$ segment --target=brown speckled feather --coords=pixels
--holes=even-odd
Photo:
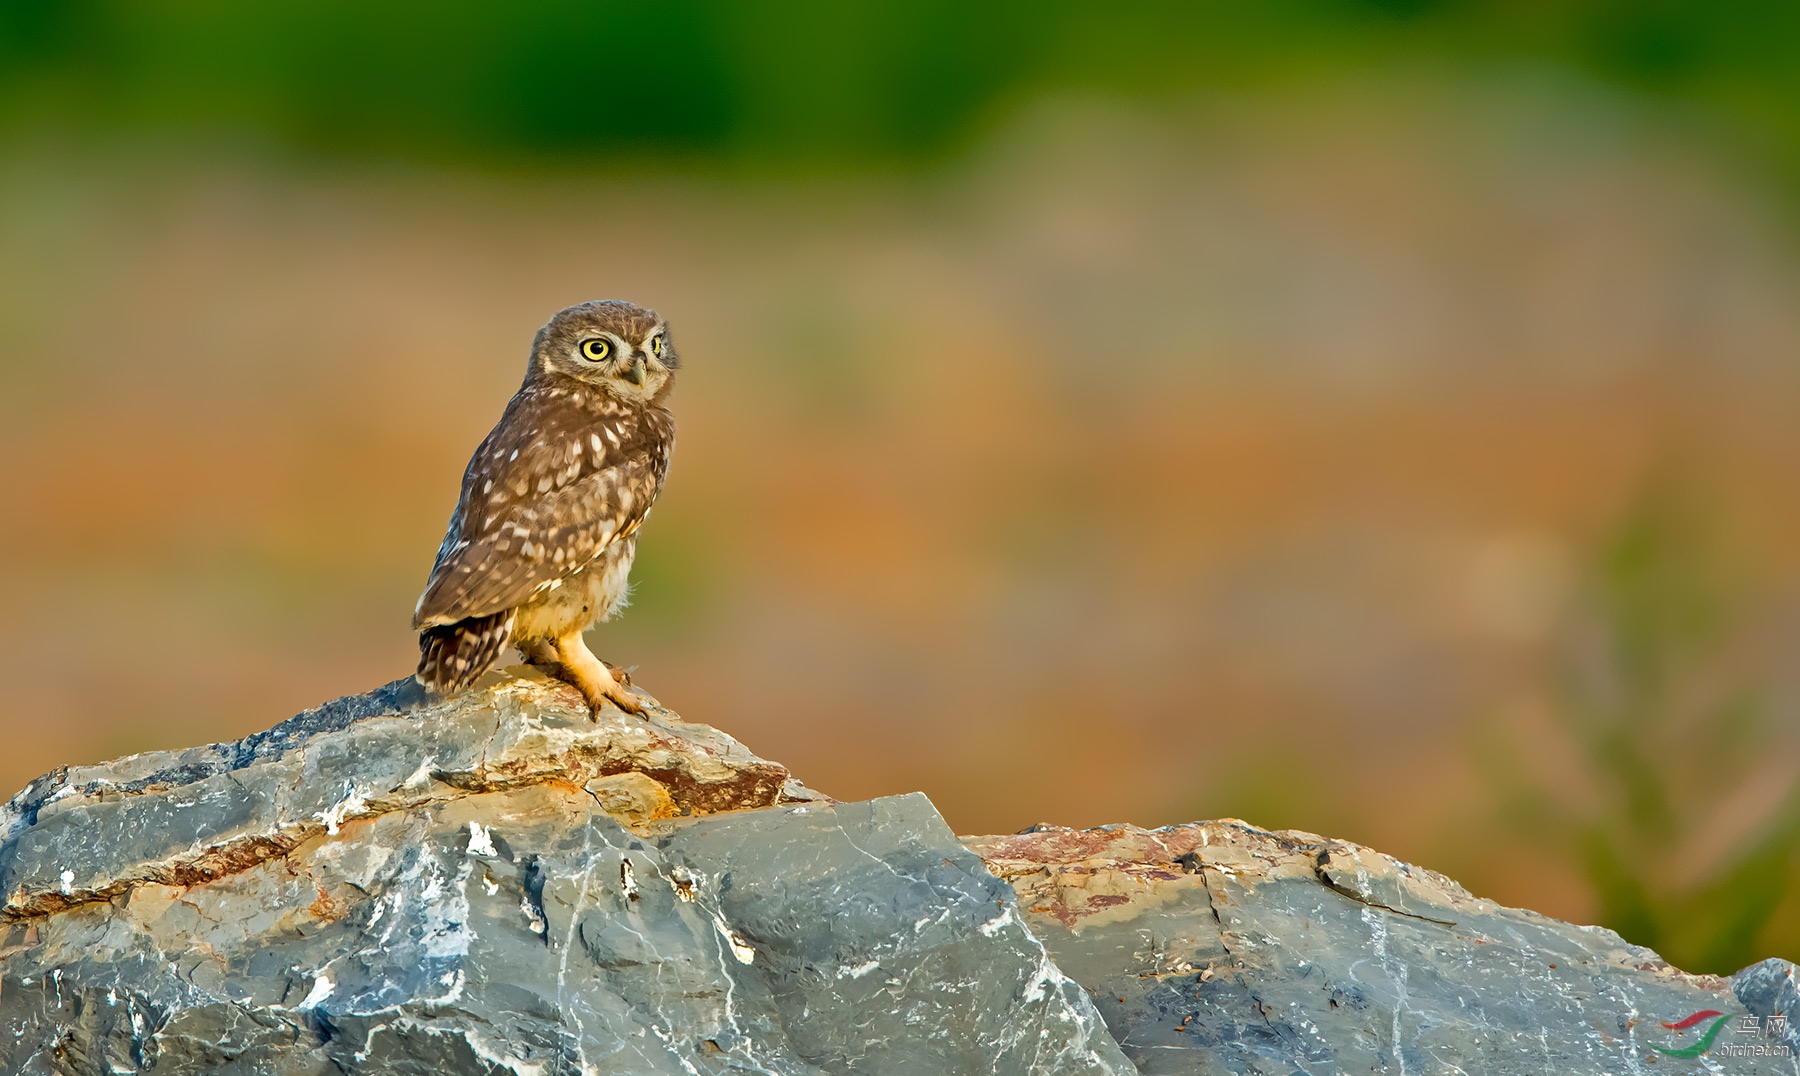
[[[585,568],[612,543],[634,532],[647,514],[666,478],[674,439],[674,419],[664,407],[625,409],[601,394],[564,378],[528,382],[510,401],[500,421],[476,451],[466,471],[458,504],[413,620],[416,630],[499,613]]]
[[[576,687],[594,715],[605,705],[640,714],[646,703],[588,649],[582,635],[593,623],[612,618],[627,602],[639,526],[649,514],[668,471],[675,426],[666,405],[680,361],[667,325],[653,310],[615,299],[569,306],[552,317],[535,335],[523,385],[467,465],[456,508],[413,616],[421,653],[416,677],[429,691],[451,695],[470,687],[512,645],[529,662]]]

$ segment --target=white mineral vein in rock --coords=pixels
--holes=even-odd
[[[977,931],[985,937],[992,938],[1002,930],[1010,923],[1014,922],[1013,912],[1010,906],[1003,909],[999,916],[977,926]]]
[[[303,1010],[316,1008],[326,1000],[333,992],[334,986],[332,979],[327,975],[319,974],[315,978],[312,986],[307,996],[298,1007]]]
[[[1034,975],[1024,988],[1022,1000],[1028,1003],[1035,1002],[1045,999],[1051,986],[1059,986],[1066,981],[1065,977],[1047,955],[1040,945],[1038,948],[1039,962]]]
[[[543,1076],[548,1071],[546,1063],[534,1063],[523,1060],[504,1048],[497,1050],[488,1039],[472,1030],[462,1030],[462,1034],[471,1052],[479,1059],[519,1076]]]
[[[1407,1004],[1407,968],[1404,962],[1396,960],[1388,949],[1388,933],[1385,913],[1364,906],[1360,911],[1360,918],[1370,927],[1372,945],[1379,963],[1393,984],[1396,996],[1391,1018],[1390,1030],[1393,1054],[1399,1076],[1406,1076],[1406,1067],[1401,1038],[1403,1032],[1402,1016]],[[1366,876],[1359,855],[1356,859],[1359,882],[1366,892]]]
[[[729,927],[723,918],[716,911],[713,916],[716,929],[729,945],[730,950],[739,963],[750,964],[754,960],[755,950],[747,941]]]
[[[424,785],[429,782],[431,773],[436,765],[436,760],[432,758],[426,758],[415,771],[402,782],[401,788],[412,788]]]
[[[351,815],[359,815],[366,810],[367,804],[360,791],[351,786],[346,785],[346,797],[323,812],[314,815],[325,823],[328,835],[337,835],[342,822]]]
[[[543,917],[532,901],[529,892],[521,896],[520,910],[525,917],[530,930],[541,937],[546,935],[547,925]]]
[[[468,925],[469,905],[466,886],[474,864],[464,862],[454,880],[447,880],[440,872],[436,859],[427,855],[420,858],[425,881],[416,918],[421,926],[423,954],[427,957],[446,958],[467,956],[473,935]]]

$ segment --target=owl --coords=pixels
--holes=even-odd
[[[654,311],[621,301],[593,301],[557,313],[535,336],[523,383],[467,465],[456,507],[414,615],[421,655],[416,677],[427,689],[446,695],[458,693],[488,669],[510,643],[526,661],[579,688],[595,718],[606,701],[637,715],[648,705],[585,646],[582,633],[595,622],[609,619],[626,604],[638,533],[664,485],[675,437],[674,418],[665,406],[679,361],[666,324]]]

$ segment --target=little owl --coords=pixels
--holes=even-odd
[[[467,466],[458,502],[413,618],[422,651],[416,679],[442,695],[460,692],[490,667],[509,642],[526,660],[579,688],[595,717],[606,700],[629,713],[641,713],[647,704],[586,648],[582,634],[592,623],[608,619],[626,603],[638,530],[663,487],[674,441],[674,419],[664,405],[679,361],[666,326],[654,311],[621,301],[594,301],[561,310],[535,336],[524,382]]]

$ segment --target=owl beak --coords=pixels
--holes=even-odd
[[[639,357],[631,368],[623,372],[622,376],[634,385],[643,385],[646,375],[646,364],[643,358]]]

